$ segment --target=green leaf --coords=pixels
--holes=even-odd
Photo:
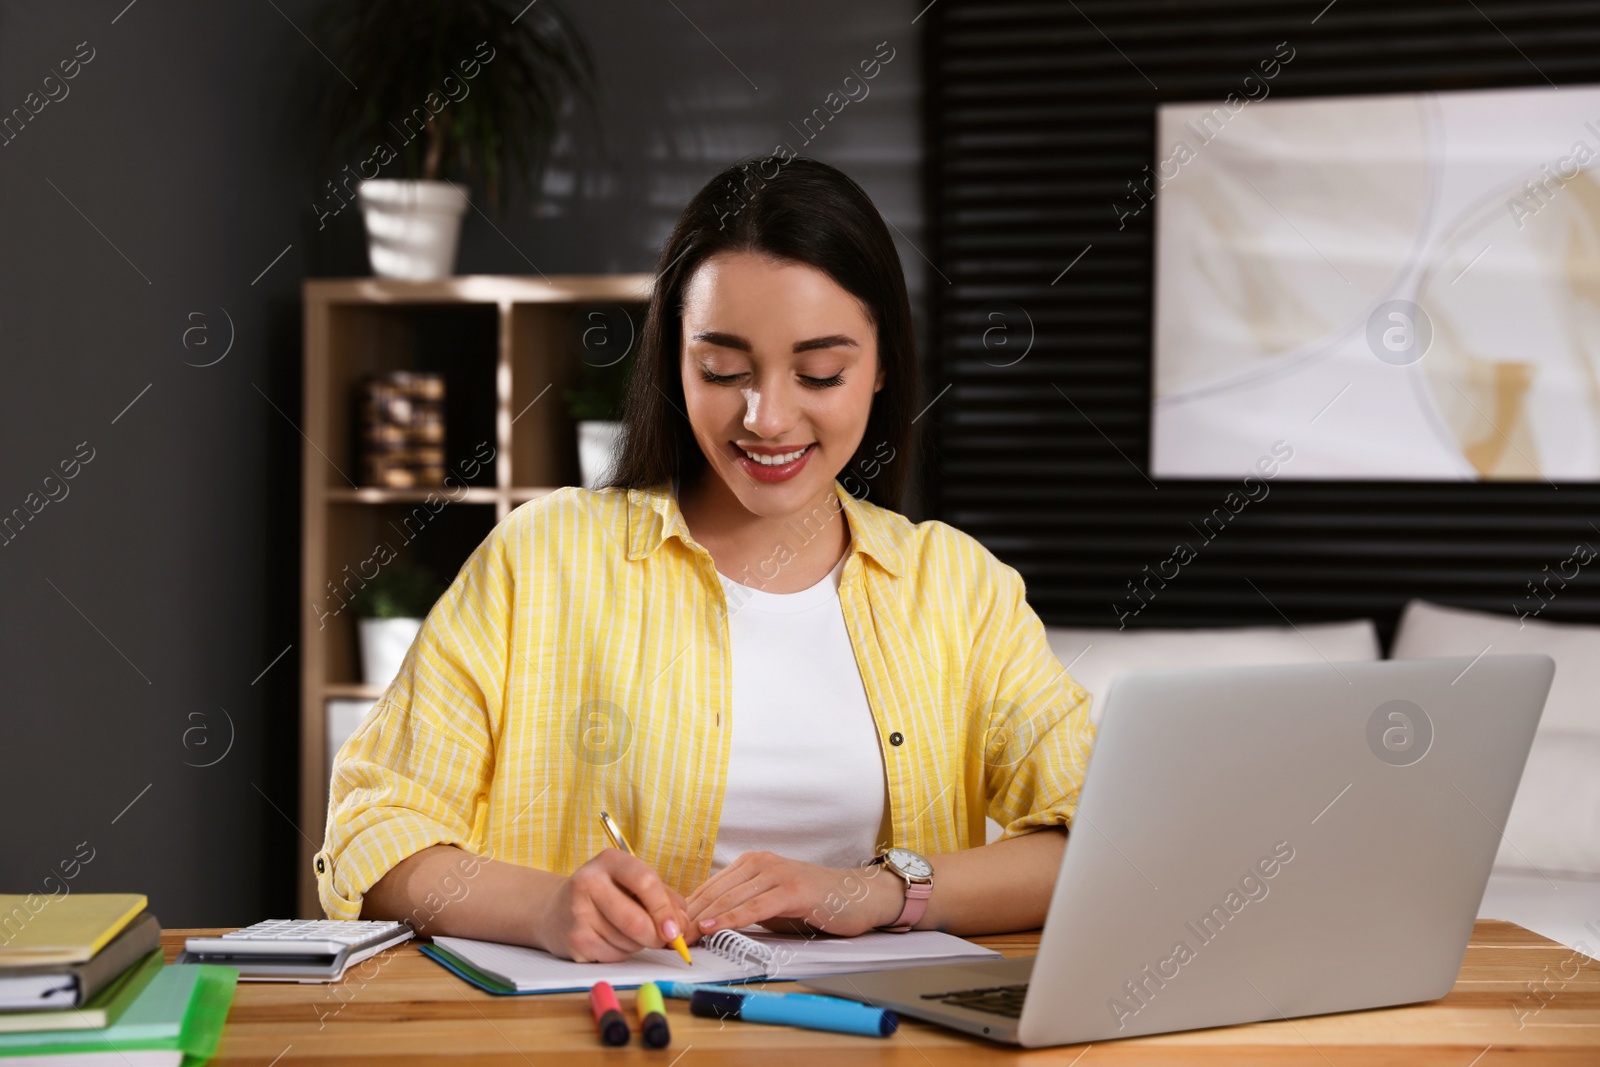
[[[592,420],[615,421],[620,419],[627,385],[635,363],[634,355],[631,351],[626,357],[608,366],[597,366],[585,361],[580,362],[577,386],[564,390],[570,413],[574,420]]]
[[[429,569],[400,561],[395,561],[384,567],[351,597],[350,608],[359,618],[424,618],[443,592],[444,587]]]

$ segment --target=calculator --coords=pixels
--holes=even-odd
[[[266,920],[216,937],[189,937],[176,962],[220,964],[238,969],[240,980],[314,982],[339,981],[348,968],[414,936],[411,927],[403,922],[383,920]]]

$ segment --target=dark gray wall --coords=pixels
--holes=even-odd
[[[297,748],[299,284],[306,274],[364,273],[359,222],[351,208],[318,233],[311,205],[321,181],[282,103],[311,45],[289,21],[310,28],[315,2],[115,0],[0,3],[0,115],[11,112],[86,41],[94,56],[0,153],[0,517],[57,495],[0,547],[0,892],[50,891],[46,879],[86,841],[93,857],[69,885],[79,891],[145,891],[166,926],[240,924],[291,910]],[[926,269],[921,254],[918,4],[835,1],[761,9],[729,0],[588,0],[570,6],[597,53],[603,94],[600,128],[569,130],[539,201],[467,219],[458,269],[466,274],[646,271],[682,203],[724,163],[787,143],[852,173],[901,232],[901,256],[919,309]],[[883,40],[897,51],[864,100],[850,104],[808,145],[794,129]],[[58,464],[93,452],[62,482]]]

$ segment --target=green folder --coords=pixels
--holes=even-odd
[[[6,1057],[74,1052],[132,1051],[153,1049],[182,1051],[186,1065],[202,1063],[214,1054],[231,1004],[238,975],[237,969],[213,965],[176,965],[163,967],[115,1023],[105,1029],[44,1031],[0,1035],[0,1065]]]

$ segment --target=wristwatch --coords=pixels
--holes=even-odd
[[[904,908],[893,924],[878,928],[889,932],[902,933],[910,931],[923,915],[933,889],[933,866],[925,857],[909,849],[896,847],[888,850],[869,861],[868,866],[881,864],[906,881],[906,896]]]

